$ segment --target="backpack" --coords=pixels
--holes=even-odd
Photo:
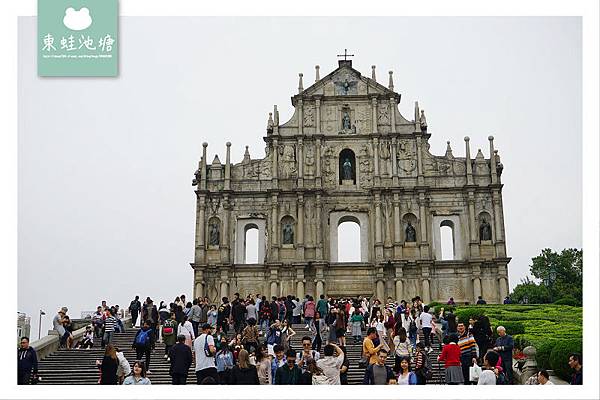
[[[174,334],[174,329],[173,322],[165,321],[164,325],[163,326],[163,335],[166,336],[170,336]]]
[[[427,354],[424,354],[424,359],[423,376],[428,380],[432,379],[433,375],[433,370],[432,363]]]
[[[141,330],[138,334],[135,341],[136,345],[141,346],[147,346],[150,340],[150,334],[151,330],[149,328],[147,331]]]
[[[409,332],[412,333],[417,331],[417,328],[416,323],[414,319],[411,319],[409,326]]]

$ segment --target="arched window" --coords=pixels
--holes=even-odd
[[[360,226],[357,220],[350,217],[340,219],[338,230],[338,262],[361,262],[361,249]]]
[[[352,181],[353,184],[356,184],[356,160],[355,155],[353,151],[349,149],[344,149],[340,152],[339,159],[339,185],[343,184],[345,182]]]
[[[445,220],[440,223],[440,236],[441,248],[442,260],[455,260],[455,250],[454,227],[454,223],[449,220]]]
[[[245,226],[244,245],[244,264],[258,264],[258,259],[259,237],[258,239],[259,231],[258,226],[253,224],[249,224]]]

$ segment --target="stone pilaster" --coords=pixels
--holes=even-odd
[[[402,259],[402,254],[401,230],[402,228],[401,219],[400,202],[399,195],[397,192],[393,194],[393,203],[394,225],[394,259]]]
[[[422,139],[420,135],[416,137],[417,155],[417,173],[418,171],[417,184],[420,186],[424,185],[423,169],[422,154],[422,143],[421,141]]]
[[[230,207],[229,198],[225,194],[223,201],[223,210],[222,233],[222,238],[220,247],[221,255],[221,262],[225,263],[229,263],[229,258],[230,242],[229,235]],[[263,260],[258,260],[260,264]]]
[[[397,142],[396,137],[392,137],[391,144],[391,151],[392,173],[392,185],[393,187],[397,187],[399,183],[398,173],[397,158]]]
[[[299,188],[303,188],[303,172],[304,168],[303,147],[303,140],[300,136],[297,140],[298,155],[297,159],[298,165],[297,171],[298,169],[298,175],[297,184]]]
[[[278,209],[279,207],[278,202],[278,198],[277,194],[272,194],[271,199],[271,255],[270,260],[273,261],[279,260],[279,247],[278,243],[279,233],[279,223],[278,216],[279,214]]]
[[[297,250],[296,252],[298,260],[304,260],[304,198],[302,193],[300,192],[297,199],[297,236],[296,240]]]
[[[379,163],[379,141],[377,137],[373,137],[373,143],[374,165],[374,179],[375,185],[376,187],[380,186]]]
[[[470,152],[470,138],[467,136],[464,137],[466,152],[466,167],[467,185],[473,185],[472,166]]]
[[[205,217],[206,202],[206,198],[204,194],[197,194],[197,208],[196,213],[197,217],[196,224],[196,238],[195,257],[194,262],[198,264],[205,262],[205,228],[206,224]]]
[[[381,209],[381,197],[380,193],[375,193],[374,197],[375,215],[375,255],[377,260],[383,259],[383,251],[382,232]]]
[[[376,134],[378,132],[377,119],[377,98],[378,97],[375,96],[371,97],[372,115],[372,133]]]
[[[316,222],[316,260],[323,260],[323,227],[322,229],[323,214],[321,196],[318,192],[315,199],[315,212],[317,217]]]
[[[396,106],[396,102],[395,100],[392,96],[389,100],[390,106],[390,120],[391,126],[390,133],[395,133],[396,131],[396,120],[395,116]],[[394,156],[395,158],[395,154],[394,152]]]
[[[278,184],[278,141],[275,137],[273,140],[273,147],[271,152],[272,160],[272,166],[271,170],[272,180],[272,184],[273,188],[277,188]]]
[[[231,171],[230,154],[231,142],[227,142],[226,145],[226,156],[225,175],[224,186],[224,190],[230,190],[231,188],[230,184],[231,180]]]
[[[316,117],[316,122],[315,120],[316,126],[316,133],[319,134],[321,133],[321,101],[318,97],[315,101]]]

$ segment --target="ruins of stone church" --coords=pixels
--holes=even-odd
[[[203,143],[202,156],[193,182],[197,199],[194,269],[194,294],[216,301],[224,296],[256,294],[271,296],[297,295],[362,296],[399,300],[420,295],[425,302],[444,301],[453,296],[455,301],[473,303],[481,294],[488,302],[499,303],[508,293],[508,258],[506,252],[501,181],[502,165],[491,135],[487,157],[479,150],[472,159],[468,137],[464,138],[465,157],[455,156],[448,141],[446,153],[440,156],[431,154],[429,140],[437,136],[428,130],[424,112],[415,101],[413,116],[408,119],[399,113],[400,94],[394,91],[393,74],[390,70],[387,86],[377,81],[375,65],[369,77],[363,76],[345,56],[336,69],[321,79],[317,65],[314,84],[304,89],[303,75],[299,74],[298,92],[290,99],[295,112],[289,121],[280,121],[277,106],[269,114],[265,138],[265,158],[251,159],[247,148],[242,162],[232,163],[230,159],[231,142],[226,143],[226,157],[224,165],[216,155],[212,163],[207,160],[207,143]],[[338,251],[345,243],[338,243],[338,226],[349,221],[358,224],[360,235],[360,259],[353,262],[338,262]],[[251,230],[258,230],[258,262],[247,263],[246,234]],[[452,259],[442,257],[441,230],[451,229]]]

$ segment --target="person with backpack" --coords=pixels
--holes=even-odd
[[[408,329],[409,339],[414,349],[416,347],[416,343],[418,331],[417,322],[416,310],[413,308],[412,310],[411,308],[409,315],[407,319],[408,323]]]
[[[211,330],[211,325],[207,323],[201,326],[202,334],[195,339],[193,344],[195,356],[195,371],[197,380],[197,384],[202,384],[202,382],[205,378],[210,377],[216,382],[218,381],[218,376],[215,361],[216,348],[213,336],[210,334]]]
[[[147,297],[145,305],[142,309],[142,321],[147,321],[152,329],[155,339],[158,335],[157,326],[159,321],[159,317],[157,308],[154,304],[151,298]],[[147,363],[146,367],[149,371],[149,366]]]
[[[313,359],[316,361],[318,361],[320,357],[320,353],[317,351],[312,349],[312,339],[308,336],[304,336],[301,341],[302,345],[302,350],[296,354],[296,358],[298,365],[304,373],[307,367],[308,360]]]
[[[425,350],[425,346],[423,342],[419,342],[416,346],[415,357],[415,374],[417,378],[417,385],[425,385],[427,381],[432,378],[433,372],[432,368],[432,364]]]
[[[151,326],[151,321],[144,321],[142,328],[137,332],[132,345],[132,348],[136,350],[136,360],[142,360],[142,357],[145,356],[145,364],[148,369],[146,373],[151,373],[149,367],[150,365],[151,351],[154,346],[155,338],[154,332]]]
[[[134,328],[138,326],[137,323],[138,318],[140,310],[141,310],[141,304],[139,300],[139,296],[136,295],[134,300],[132,300],[128,309],[131,316],[132,325]]]
[[[228,331],[231,313],[231,306],[227,297],[222,297],[222,304],[218,307],[217,327],[221,328],[221,329],[226,335]]]
[[[165,350],[164,359],[169,361],[169,352],[172,346],[174,346],[177,340],[177,331],[178,325],[175,319],[175,313],[171,313],[168,319],[163,322],[161,330],[162,332],[163,342],[165,346]]]
[[[192,306],[190,310],[190,314],[189,319],[193,327],[194,333],[195,338],[198,334],[198,329],[202,319],[202,309],[199,303],[199,299],[194,299],[192,303]]]

